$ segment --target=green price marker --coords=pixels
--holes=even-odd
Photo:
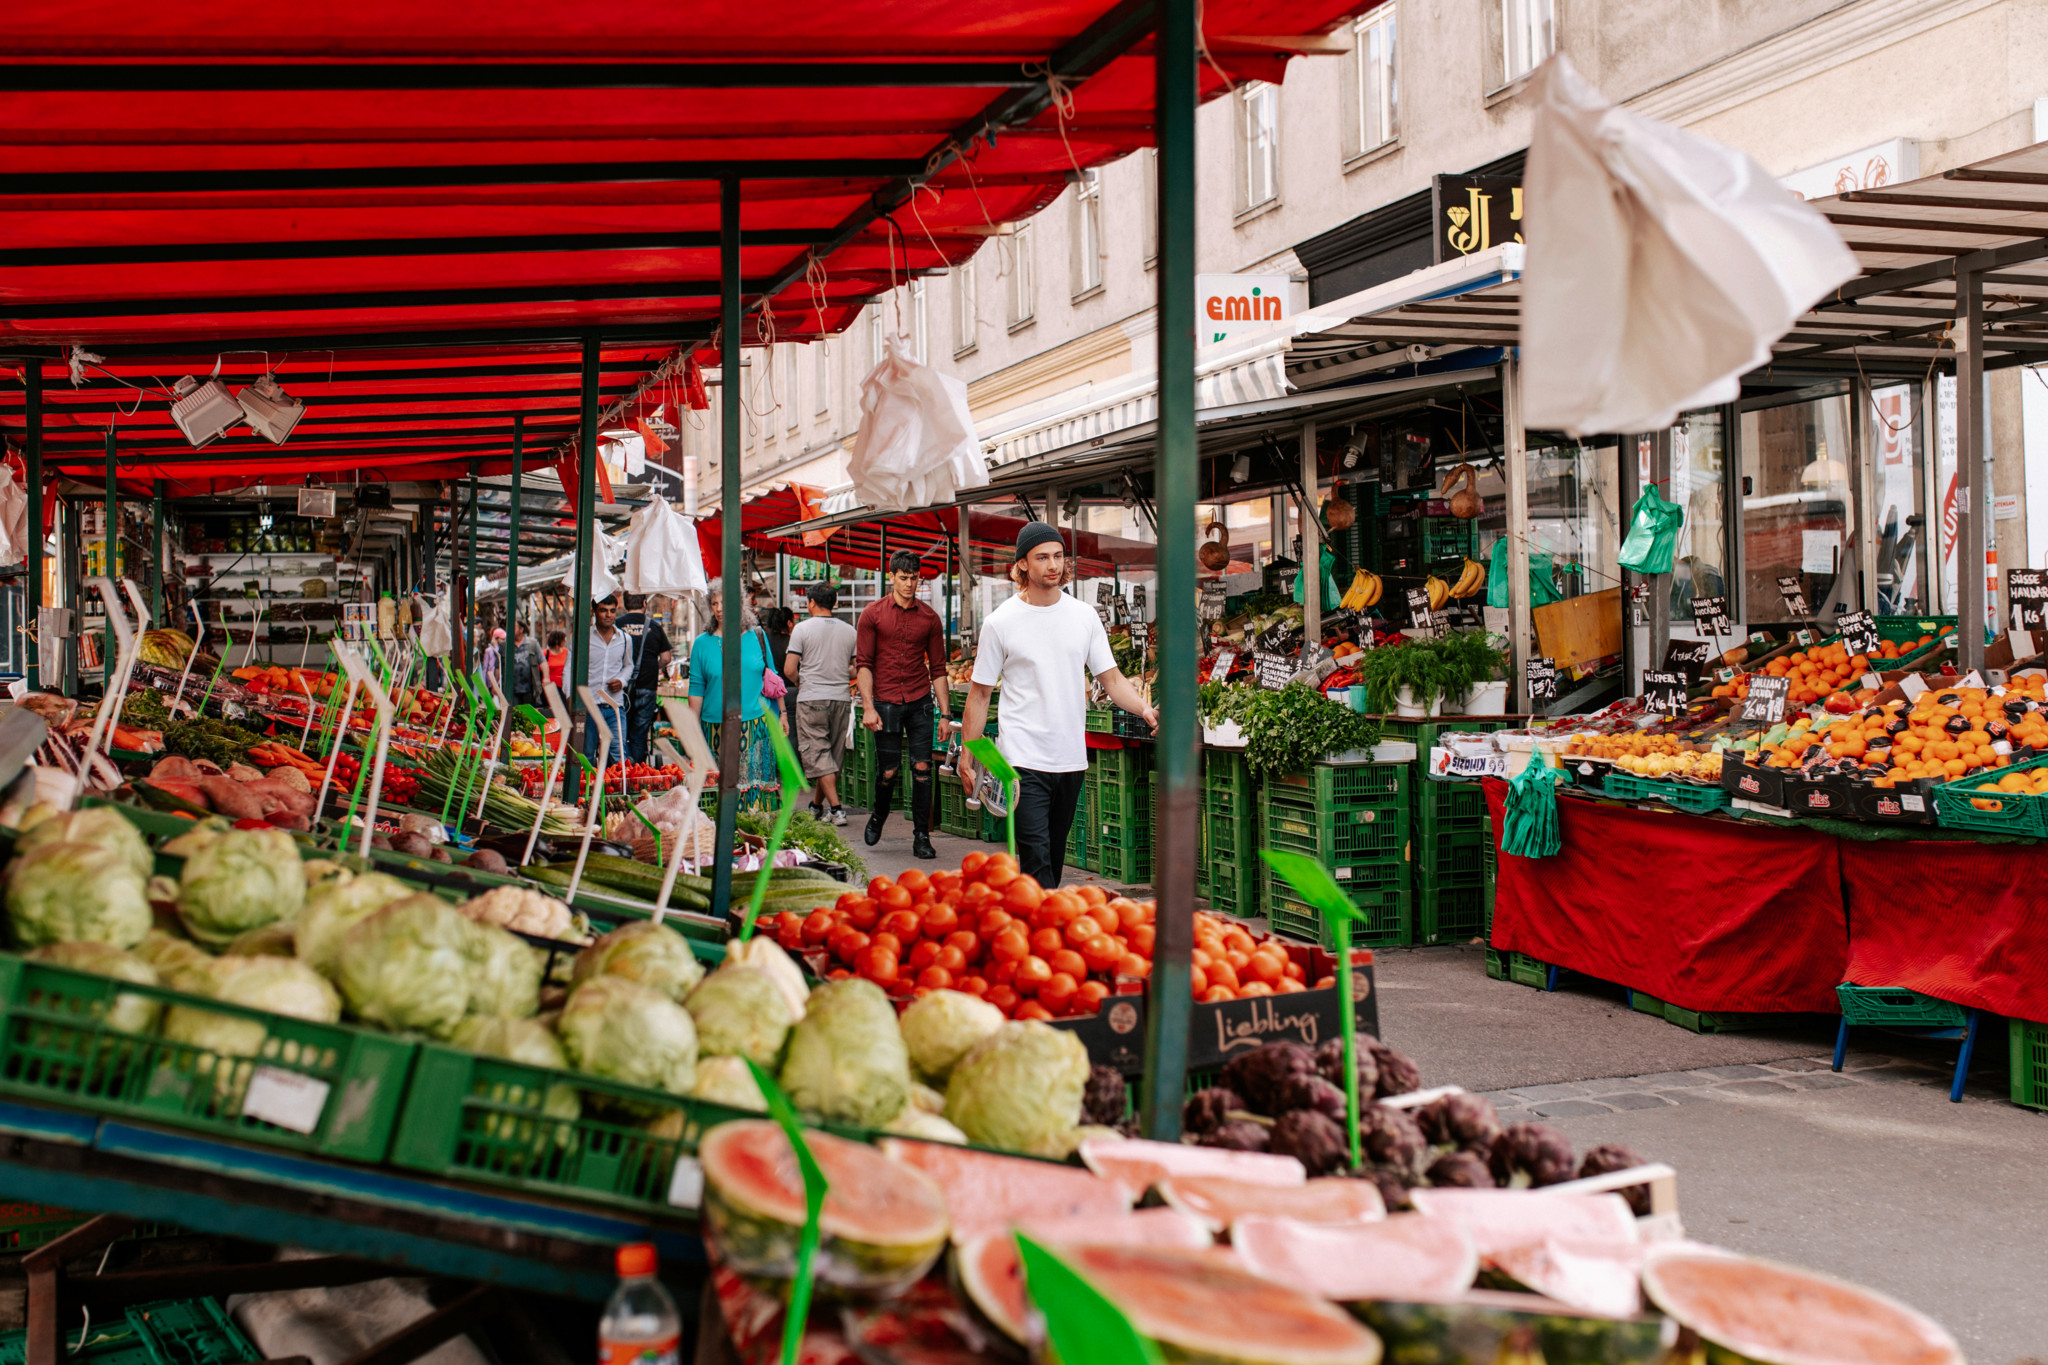
[[[1340,1014],[1344,1051],[1347,1124],[1351,1164],[1354,1169],[1363,1164],[1359,1129],[1360,1101],[1356,1063],[1357,1045],[1349,925],[1363,916],[1323,865],[1303,853],[1260,849],[1260,856],[1313,906],[1322,912],[1330,929],[1331,949],[1336,955]]]
[[[775,752],[781,783],[781,801],[762,858],[762,874],[755,877],[749,905],[738,937],[742,943],[750,939],[768,887],[769,879],[765,874],[773,865],[773,861],[781,846],[794,813],[796,800],[805,785],[801,766],[777,717],[771,712],[764,712],[763,720]]]
[[[530,729],[544,732],[546,717],[538,708],[530,704],[521,704],[515,707],[515,715]]]
[[[1045,1320],[1048,1339],[1062,1365],[1161,1365],[1162,1357],[1155,1342],[1138,1332],[1126,1316],[1054,1253],[1022,1233],[1015,1234],[1029,1296]]]
[[[1001,753],[993,739],[981,738],[967,744],[966,749],[975,761],[987,767],[1003,783],[1006,796],[1005,804],[1010,814],[1005,818],[1009,853],[1013,858],[1016,854],[1015,813],[1017,796],[1019,791],[1017,773]]]
[[[764,1097],[770,1114],[785,1133],[797,1158],[805,1185],[806,1221],[800,1237],[797,1265],[786,1313],[781,1357],[782,1365],[796,1365],[813,1293],[815,1277],[815,1258],[820,1242],[821,1209],[829,1186],[802,1134],[802,1126],[788,1098],[771,1075],[749,1058],[747,1064]]]

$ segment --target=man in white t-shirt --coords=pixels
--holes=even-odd
[[[1011,576],[1021,592],[991,613],[981,628],[965,713],[962,743],[981,737],[993,688],[1000,680],[1004,696],[998,746],[1019,777],[1014,814],[1019,868],[1049,890],[1060,884],[1066,847],[1087,768],[1085,674],[1092,673],[1116,704],[1141,716],[1156,729],[1157,713],[1116,666],[1103,624],[1094,610],[1061,590],[1070,574],[1061,532],[1043,522],[1031,522],[1019,533]],[[972,794],[977,775],[965,754],[958,763],[964,787]]]

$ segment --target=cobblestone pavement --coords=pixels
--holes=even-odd
[[[1878,1054],[1858,1053],[1848,1058],[1842,1072],[1831,1071],[1831,1057],[1797,1057],[1757,1064],[1736,1064],[1624,1077],[1522,1086],[1486,1093],[1506,1123],[1530,1120],[1548,1120],[1703,1103],[1740,1101],[1846,1087],[1909,1084],[1948,1089],[1953,1073],[1920,1061]]]

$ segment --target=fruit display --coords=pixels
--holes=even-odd
[[[1912,656],[1934,643],[1936,637],[1928,635],[1904,642],[1882,641],[1872,653],[1851,655],[1844,644],[1838,641],[1793,651],[1782,657],[1769,660],[1756,670],[1765,676],[1790,679],[1789,702],[1794,705],[1805,705],[1819,700],[1875,668],[1881,671],[1886,662]],[[1745,698],[1749,691],[1747,673],[1712,688],[1709,695],[1719,698]],[[1742,660],[1726,660],[1737,665]]]
[[[1719,783],[1723,757],[1720,751],[1692,751],[1623,756],[1615,759],[1615,768],[1633,775],[1649,779],[1676,779],[1714,784]]]
[[[1910,702],[1898,697],[1848,714],[1825,712],[1819,720],[1803,715],[1767,734],[1759,750],[1765,767],[1815,772],[1848,773],[1871,777],[1874,787],[1891,787],[1923,777],[1946,782],[1976,772],[2009,767],[2017,750],[2048,750],[2048,679],[2034,673],[2016,678],[1999,695],[1983,687],[1932,688]]]
[[[1653,1304],[1727,1357],[1771,1361],[1783,1360],[1816,1363],[1910,1360],[1928,1365],[1960,1365],[1963,1353],[1950,1334],[1926,1316],[1884,1295],[1807,1271],[1752,1258],[1729,1256],[1714,1249],[1678,1243],[1646,1249],[1641,1275],[1644,1294]]]
[[[1614,734],[1571,734],[1562,751],[1567,760],[1584,758],[1617,762],[1625,758],[1672,757],[1699,752],[1702,746],[1671,735],[1640,733]]]
[[[1384,585],[1379,575],[1362,568],[1356,571],[1352,583],[1340,599],[1338,605],[1341,609],[1351,611],[1365,611],[1377,605],[1384,593]]]
[[[1487,570],[1480,561],[1467,557],[1463,561],[1458,578],[1452,582],[1432,574],[1426,579],[1425,584],[1431,611],[1439,611],[1451,601],[1468,598],[1478,593],[1486,584]]]

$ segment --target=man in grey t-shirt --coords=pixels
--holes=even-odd
[[[836,585],[822,584],[807,589],[808,615],[791,633],[782,672],[793,690],[796,748],[806,777],[814,783],[811,805],[812,815],[841,826],[847,823],[838,792],[837,777],[842,765],[851,723],[851,662],[857,645],[856,627],[831,615],[838,599]]]

